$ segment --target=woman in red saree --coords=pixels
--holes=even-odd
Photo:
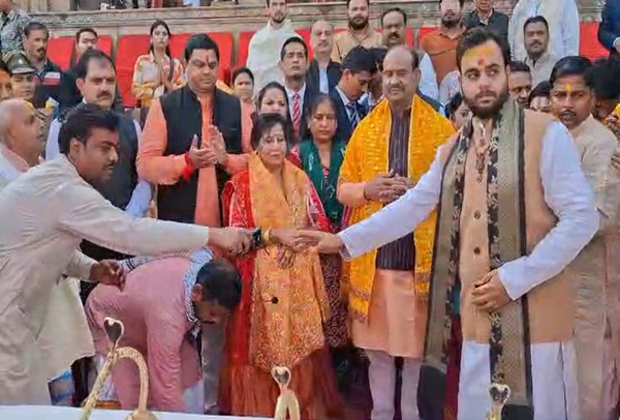
[[[252,146],[257,152],[251,157],[248,170],[237,175],[226,185],[223,197],[225,221],[230,226],[262,229],[265,245],[237,261],[243,280],[242,301],[229,320],[227,339],[227,361],[222,372],[220,409],[233,415],[264,417],[273,417],[279,389],[269,373],[274,366],[287,366],[292,372],[291,387],[298,397],[304,419],[337,417],[339,405],[333,372],[330,366],[322,325],[329,317],[329,302],[326,294],[318,253],[307,247],[304,239],[297,236],[296,230],[309,228],[329,231],[329,224],[319,199],[307,175],[287,160],[288,144],[286,122],[279,114],[265,114],[257,118],[252,135]]]

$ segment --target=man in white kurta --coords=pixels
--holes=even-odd
[[[0,194],[0,263],[0,404],[49,404],[46,371],[40,347],[39,337],[44,323],[51,289],[60,277],[64,275],[87,279],[96,272],[97,263],[77,251],[80,242],[85,239],[122,253],[138,255],[154,255],[189,251],[209,244],[233,251],[243,251],[249,244],[248,234],[243,231],[226,231],[191,225],[134,218],[114,207],[97,192],[85,179],[104,181],[118,158],[114,151],[118,147],[117,118],[95,106],[88,105],[68,117],[65,135],[70,145],[68,154],[31,169],[7,186]],[[110,153],[111,159],[104,168],[88,167],[85,163],[92,162],[92,154]]]
[[[580,36],[579,25],[579,14],[576,0],[520,0],[514,8],[509,25],[509,36],[511,53],[514,60],[525,61],[527,54],[524,43],[524,25],[528,18],[536,16],[542,16],[548,21],[550,37],[549,54],[559,59],[566,56],[579,55]]]
[[[72,363],[76,360],[94,355],[93,341],[79,294],[79,284],[76,279],[66,279],[62,278],[51,290],[45,323],[38,340],[42,351],[47,380],[50,384],[50,392],[54,398],[54,386],[53,381],[70,369]],[[0,191],[33,166],[39,163],[41,150],[41,122],[35,116],[35,111],[32,105],[21,99],[11,99],[0,104]]]
[[[554,315],[573,305],[562,272],[591,239],[598,228],[598,219],[591,190],[580,166],[580,159],[573,140],[565,127],[543,115],[521,110],[507,96],[505,65],[508,60],[499,53],[500,38],[496,35],[475,33],[486,30],[476,29],[465,35],[461,42],[469,44],[461,64],[464,95],[474,114],[472,125],[439,149],[435,162],[417,185],[398,200],[362,222],[340,233],[337,237],[325,237],[319,245],[319,251],[341,250],[346,257],[356,258],[411,232],[445,199],[453,199],[446,189],[459,183],[453,171],[455,163],[462,165],[464,184],[461,209],[441,208],[438,224],[439,233],[435,259],[444,252],[440,248],[446,244],[441,235],[448,235],[448,244],[457,237],[459,242],[447,247],[460,250],[457,272],[461,279],[460,305],[463,329],[458,414],[460,420],[485,419],[492,405],[489,393],[491,378],[491,342],[478,339],[489,327],[487,317],[528,297],[530,315],[536,315],[536,321],[525,325],[531,332],[528,369],[532,384],[525,405],[529,405],[529,415],[535,420],[579,419],[576,380],[575,353],[570,334],[572,318],[562,320]],[[498,163],[497,177],[487,177],[487,166],[492,158],[489,151],[497,146],[489,145],[484,165],[478,165],[477,155],[485,153],[482,139],[489,133],[491,111],[497,104],[502,106],[493,117],[509,121],[508,115],[524,117],[525,143],[525,190],[527,233],[538,222],[552,223],[551,227],[525,255],[505,262],[496,270],[480,273],[478,263],[494,250],[489,246],[493,237],[481,240],[479,247],[469,232],[487,235],[487,223],[495,206],[510,207],[510,201],[500,194],[497,202],[485,203],[486,183],[505,177]],[[474,82],[467,80],[470,72],[487,75],[490,67],[501,72],[494,87],[489,80],[473,78]],[[554,336],[555,321],[569,338],[565,340],[536,341],[536,336]],[[549,304],[541,311],[540,302],[549,299],[549,289],[563,292],[555,298],[562,301],[562,308]],[[435,361],[429,358],[429,339],[436,333],[430,325],[427,334],[426,362],[430,368]],[[510,144],[494,128],[493,135],[501,144],[499,154]],[[453,217],[457,217],[456,234],[442,229]],[[494,88],[498,88],[496,104],[485,104]],[[504,356],[511,357],[517,348],[504,343]],[[540,324],[549,323],[549,317],[554,319],[547,331],[540,331]],[[519,405],[514,390],[509,404]],[[431,295],[442,292],[431,282]],[[482,99],[479,89],[484,85],[487,99]],[[467,267],[477,270],[474,282]],[[435,272],[450,268],[434,266]],[[433,282],[444,280],[434,274]],[[471,195],[481,191],[473,202]],[[512,382],[507,373],[504,380]],[[536,213],[548,213],[545,217]]]
[[[584,172],[595,194],[596,206],[600,216],[601,226],[596,236],[579,255],[572,266],[576,274],[575,296],[577,305],[575,331],[575,346],[577,354],[581,420],[596,420],[613,418],[609,415],[615,410],[618,401],[610,401],[609,390],[617,396],[617,391],[604,382],[611,367],[605,365],[605,347],[611,334],[609,323],[610,315],[606,309],[608,278],[606,244],[609,235],[617,232],[617,213],[620,202],[620,179],[611,164],[612,158],[618,147],[616,136],[591,114],[595,100],[591,61],[584,57],[565,57],[556,64],[551,75],[552,92],[551,99],[553,113],[569,130],[576,143]]]
[[[247,66],[252,72],[254,76],[254,82],[255,92],[257,92],[268,83],[275,81],[284,85],[284,76],[279,66],[281,49],[285,41],[292,37],[300,37],[292,28],[290,21],[286,20],[287,14],[287,0],[267,0],[267,11],[269,18],[267,25],[255,33],[249,43],[248,52]]]

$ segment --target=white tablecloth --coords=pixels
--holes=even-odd
[[[80,420],[81,409],[71,408],[32,406],[0,406],[0,420]],[[250,420],[253,418],[245,417],[204,416],[172,413],[155,413],[158,420]],[[94,420],[125,420],[129,413],[126,411],[117,411],[95,410],[89,419]]]

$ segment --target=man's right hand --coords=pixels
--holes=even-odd
[[[246,253],[251,249],[252,241],[252,231],[247,229],[229,227],[225,228],[209,228],[209,234],[208,245],[219,248],[234,255],[242,255]]]
[[[216,151],[212,148],[199,148],[198,143],[198,139],[195,134],[189,151],[189,157],[192,163],[196,169],[201,169],[206,167],[215,165],[217,162],[217,155]]]
[[[308,230],[302,230],[298,232],[298,236],[306,238],[307,242],[315,247],[318,253],[325,254],[339,254],[343,247],[343,243],[339,236],[325,232]]]
[[[366,184],[364,191],[364,195],[366,199],[383,203],[390,203],[400,197],[408,190],[409,186],[404,182],[402,177],[395,177],[392,171],[390,173],[377,176],[376,178]]]

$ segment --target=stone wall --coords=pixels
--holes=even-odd
[[[113,11],[46,12],[30,11],[33,18],[47,24],[51,28],[53,37],[72,36],[80,27],[89,26],[95,27],[101,34],[110,35],[115,39],[128,34],[147,34],[151,23],[158,19],[166,20],[174,33],[221,32],[233,32],[237,41],[239,33],[258,29],[264,26],[266,22],[264,0],[240,0],[240,6],[225,2],[219,2],[209,7],[193,8],[136,9]],[[371,8],[371,18],[376,27],[382,11],[397,6],[405,10],[409,18],[408,25],[414,29],[437,25],[439,16],[439,4],[437,0],[419,0],[399,1],[390,0],[373,2]],[[345,28],[347,23],[345,2],[330,2],[328,3],[291,3],[289,7],[289,16],[295,28],[309,28],[313,22],[321,18],[327,19],[334,24],[336,28]],[[579,0],[582,21],[599,21],[603,0]],[[41,6],[45,4],[57,8],[63,5],[67,6],[70,0],[17,0],[31,6]],[[496,8],[509,14],[517,0],[496,0]],[[467,0],[466,9],[471,9],[472,3]]]

